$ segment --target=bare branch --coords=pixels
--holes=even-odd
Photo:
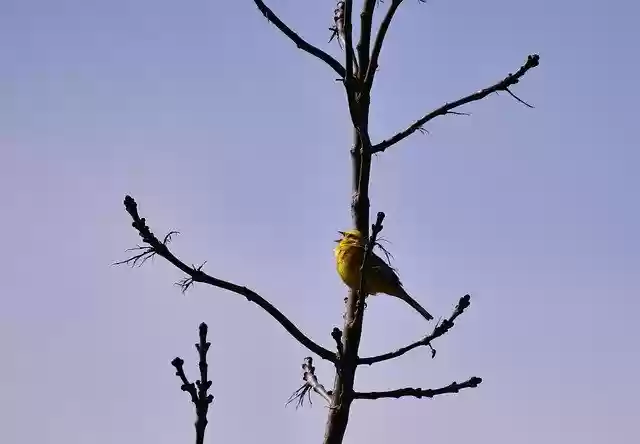
[[[345,78],[345,68],[337,60],[327,53],[315,46],[309,43],[285,24],[262,0],[254,0],[254,2],[262,14],[271,22],[283,33],[291,40],[302,50],[314,56],[323,61],[333,69],[341,78]]]
[[[387,32],[391,22],[399,6],[403,0],[392,0],[391,4],[385,16],[382,21],[376,37],[371,56],[371,59],[367,69],[365,80],[365,86],[367,91],[371,90],[375,74],[378,68],[378,61]]]
[[[358,55],[359,59],[359,63],[363,71],[366,70],[369,64],[372,22],[374,9],[376,4],[376,0],[364,0],[363,8],[360,15],[361,19],[360,35],[360,39],[357,46]],[[365,76],[365,71],[360,74]]]
[[[352,8],[353,0],[339,1],[337,5],[342,5],[343,12],[345,48],[345,60],[347,76],[349,80],[353,77],[354,69],[354,54],[353,45]],[[357,61],[355,63],[357,66]]]
[[[439,323],[435,327],[432,333],[417,341],[395,351],[372,357],[360,358],[358,361],[358,365],[371,365],[380,362],[396,358],[415,348],[422,346],[427,346],[431,347],[431,342],[437,338],[445,334],[454,326],[454,322],[457,317],[461,315],[470,304],[470,295],[464,295],[459,301],[450,317]],[[432,347],[432,357],[435,357],[435,351]]]
[[[190,394],[193,403],[196,407],[198,403],[198,395],[197,390],[194,383],[189,382],[184,371],[183,365],[185,361],[178,357],[176,357],[170,362],[176,369],[176,374],[182,382],[181,390],[186,392]]]
[[[135,200],[127,195],[124,200],[125,207],[133,220],[132,226],[137,230],[144,243],[149,244],[148,251],[164,258],[176,267],[189,276],[179,284],[185,289],[197,282],[204,283],[244,296],[247,300],[256,304],[270,315],[284,327],[286,331],[308,349],[323,359],[336,363],[336,355],[313,341],[300,331],[298,327],[268,301],[250,289],[212,276],[202,271],[202,267],[189,266],[175,256],[169,249],[166,244],[159,241],[146,224],[146,219],[139,216]],[[126,264],[129,261],[121,261]]]
[[[170,362],[176,369],[176,374],[182,382],[181,389],[190,394],[192,402],[196,409],[196,414],[197,418],[195,423],[196,435],[196,444],[203,444],[205,431],[208,422],[207,417],[209,406],[213,400],[213,396],[207,393],[212,383],[208,378],[207,371],[208,367],[206,355],[211,343],[207,341],[207,332],[208,328],[205,323],[201,323],[199,327],[199,343],[194,344],[199,354],[199,358],[200,380],[197,380],[195,384],[188,381],[183,368],[184,362],[181,358],[177,357]]]
[[[502,80],[491,86],[464,97],[453,102],[448,103],[433,111],[416,121],[405,130],[371,147],[372,153],[382,152],[391,146],[401,141],[421,128],[427,122],[438,116],[450,113],[453,109],[465,104],[483,99],[490,94],[501,91],[509,91],[509,87],[518,83],[520,79],[531,69],[539,65],[539,55],[535,54],[528,56],[526,61],[515,74],[509,74]]]
[[[372,232],[365,247],[362,264],[360,270],[360,282],[358,294],[357,309],[358,310],[364,309],[364,305],[366,296],[365,289],[365,279],[366,275],[365,271],[367,268],[368,261],[372,251],[376,243],[377,236],[383,228],[383,221],[386,215],[382,212],[378,212],[377,215],[376,223],[372,225]]]
[[[325,399],[330,405],[332,402],[332,396],[318,380],[315,374],[315,368],[313,365],[313,359],[310,357],[306,357],[302,365],[304,384],[292,394],[286,404],[287,405],[297,399],[296,408],[303,406],[305,394],[307,396],[310,404],[312,404],[310,395],[310,391],[312,390]]]
[[[432,398],[435,396],[450,393],[458,393],[461,389],[477,387],[482,381],[482,379],[478,377],[473,377],[462,383],[458,383],[454,382],[447,386],[436,389],[404,388],[390,391],[370,392],[354,392],[354,399],[363,399],[374,400],[382,398],[397,398],[409,396],[420,398]]]
[[[335,327],[332,330],[331,335],[334,340],[336,344],[337,352],[337,363],[335,364],[339,364],[343,356],[343,346],[341,338],[342,338],[342,332],[339,328]]]

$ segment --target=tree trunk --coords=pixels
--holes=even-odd
[[[342,360],[338,362],[333,392],[333,401],[328,417],[325,432],[324,444],[341,444],[348,424],[351,404],[353,400],[353,388],[357,366],[358,352],[362,332],[364,308],[364,304],[360,302],[357,290],[351,290],[348,296],[342,336],[343,353]],[[368,190],[371,159],[368,132],[368,107],[365,101],[358,107],[360,110],[357,128],[354,128],[354,146],[351,152],[352,158],[352,202],[351,207],[353,226],[362,233],[364,239],[368,239],[369,231],[369,201]]]

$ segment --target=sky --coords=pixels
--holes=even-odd
[[[208,273],[250,287],[266,297],[316,341],[331,349],[331,328],[341,325],[345,288],[335,272],[332,249],[337,230],[350,227],[350,127],[343,89],[330,68],[299,50],[263,18],[252,1],[86,0],[0,0],[0,195],[4,254],[0,258],[0,400],[0,442],[20,444],[192,442],[194,413],[169,361],[181,355],[189,378],[195,379],[198,323],[210,325],[212,394],[206,442],[321,442],[327,411],[321,399],[298,411],[284,403],[301,382],[300,364],[309,353],[264,312],[235,294],[199,284],[185,295],[173,284],[183,276],[159,257],[138,269],[111,266],[139,241],[121,202],[126,193],[133,196],[156,234],[180,230],[171,247],[187,264],[203,263]],[[471,293],[473,302],[450,333],[436,342],[437,357],[420,348],[399,359],[358,370],[356,388],[363,391],[413,387],[436,388],[477,375],[485,381],[477,388],[433,399],[356,401],[344,443],[492,442],[497,443],[634,443],[639,407],[640,214],[637,197],[640,184],[636,102],[640,97],[637,73],[638,2],[463,0],[405,1],[391,27],[373,93],[370,133],[374,142],[389,137],[435,107],[489,85],[518,68],[530,53],[540,53],[541,63],[512,90],[536,107],[530,110],[503,93],[462,108],[471,116],[443,116],[428,124],[429,135],[416,134],[373,159],[371,183],[372,214],[386,212],[384,234],[406,289],[438,318],[449,315],[460,296]],[[412,342],[432,330],[419,315],[398,300],[376,296],[367,305],[361,355],[379,354]],[[341,58],[336,42],[328,44],[334,1],[270,0],[266,3],[305,38]],[[318,378],[331,387],[333,367],[316,359]]]

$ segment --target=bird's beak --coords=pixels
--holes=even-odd
[[[340,231],[338,231],[339,234],[343,237],[344,237],[345,233],[346,232]],[[342,239],[334,240],[334,242],[338,243],[343,239],[341,238]]]

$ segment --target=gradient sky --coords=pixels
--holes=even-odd
[[[321,442],[327,410],[319,398],[312,408],[297,410],[283,404],[301,382],[300,365],[307,352],[264,312],[233,294],[198,285],[184,297],[173,284],[182,275],[159,258],[140,269],[109,266],[139,241],[121,204],[125,194],[132,194],[158,236],[174,228],[182,232],[172,245],[186,263],[202,263],[211,274],[249,286],[264,295],[320,343],[331,348],[330,330],[340,324],[345,290],[334,270],[331,240],[350,223],[349,122],[342,88],[328,67],[298,50],[261,16],[252,1],[86,0],[0,0],[0,201],[3,206],[0,309],[0,442],[21,444],[192,443],[194,414],[169,362],[177,354],[185,359],[189,377],[195,377],[197,326],[202,320],[210,324],[213,404],[207,438],[210,443]],[[436,341],[437,359],[419,349],[398,360],[359,370],[357,389],[382,390],[409,386],[438,387],[476,375],[485,379],[480,388],[431,400],[406,399],[356,402],[345,443],[560,443],[636,443],[639,408],[640,212],[638,204],[640,151],[637,125],[639,6],[634,1],[428,1],[405,1],[391,29],[374,92],[371,122],[373,141],[389,136],[438,105],[488,85],[517,69],[529,53],[540,52],[542,62],[513,91],[537,107],[529,110],[503,93],[464,108],[472,117],[445,116],[428,125],[430,135],[415,135],[375,159],[372,174],[372,212],[386,211],[385,235],[407,289],[437,316],[447,316],[461,295],[472,293],[472,305],[449,335]],[[432,328],[400,301],[381,298],[369,302],[361,351],[364,356],[384,352],[417,339]],[[340,56],[335,42],[327,45],[334,1],[270,0],[268,4],[307,39]],[[317,361],[318,377],[330,387],[333,368]]]

